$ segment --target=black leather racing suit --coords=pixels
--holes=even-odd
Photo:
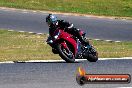
[[[75,28],[73,25],[73,24],[70,23],[63,20],[58,20],[55,24],[51,24],[49,27],[49,35],[52,35],[56,29],[56,28],[61,27],[59,28],[63,29],[70,34],[72,34],[72,35],[77,37],[84,46],[85,44],[85,46],[89,44],[89,43],[84,40],[83,39],[81,35],[79,33],[80,30]]]

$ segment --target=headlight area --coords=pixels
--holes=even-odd
[[[46,43],[51,44],[53,43],[53,40],[50,40]]]
[[[55,33],[54,38],[54,40],[58,39],[60,34],[60,32],[56,32],[58,33]]]
[[[52,38],[49,36],[46,42],[48,43],[46,44],[52,44],[53,42]],[[44,40],[44,42],[45,42],[45,41]]]
[[[58,35],[55,35],[54,37],[55,41],[58,37]]]

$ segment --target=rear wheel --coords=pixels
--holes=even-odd
[[[91,62],[96,62],[98,60],[98,56],[97,55],[89,54],[88,58],[86,59]],[[97,53],[96,52],[96,54],[97,54]]]
[[[98,59],[98,55],[97,51],[95,51],[94,47],[92,47],[88,56],[87,60],[91,62],[96,62]]]
[[[75,62],[75,58],[73,52],[69,49],[64,48],[61,44],[58,44],[57,46],[60,57],[66,61],[66,62],[71,63]],[[69,48],[69,47],[68,46],[68,48]]]

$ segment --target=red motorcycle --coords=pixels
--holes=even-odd
[[[48,37],[47,42],[46,40],[47,44],[49,44],[52,48],[52,52],[55,54],[59,54],[61,58],[67,62],[75,62],[75,59],[84,59],[82,58],[86,59],[91,62],[96,62],[98,59],[98,54],[94,47],[90,44],[86,47],[87,46],[82,45],[78,38],[77,38],[70,34],[66,32],[65,31],[58,28],[59,29],[56,29],[52,35]],[[85,33],[82,31],[80,31],[80,35],[83,36],[84,40],[85,38]]]

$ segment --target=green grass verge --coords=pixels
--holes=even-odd
[[[2,6],[18,8],[30,9],[39,10],[55,11],[66,12],[79,13],[88,14],[100,15],[113,16],[119,16],[132,17],[132,0],[82,0],[84,1],[78,0],[0,0],[0,6]]]
[[[57,59],[62,59],[57,55],[56,55],[51,52],[51,48],[50,46],[46,44],[47,35],[46,34],[40,35],[31,34],[27,33],[20,33],[15,31],[11,32],[10,32],[6,30],[2,30],[1,28],[0,33],[0,61],[17,61],[34,60],[40,60]],[[93,41],[92,39],[92,42],[95,47],[99,53],[99,57],[123,57],[132,56],[132,42],[125,42],[117,43],[111,42],[113,43],[101,41]]]

